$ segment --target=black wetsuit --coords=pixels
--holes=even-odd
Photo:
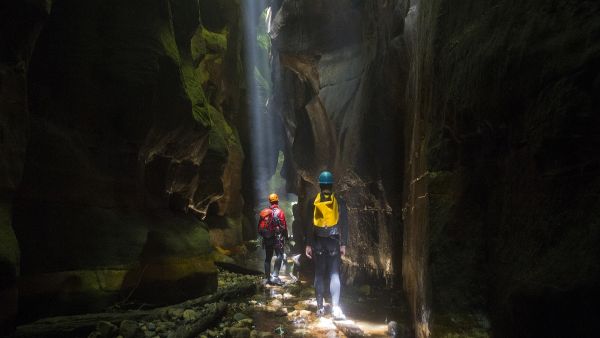
[[[312,225],[306,237],[307,242],[312,248],[313,257],[315,264],[315,277],[314,282],[317,304],[318,308],[322,308],[325,289],[325,278],[329,276],[330,285],[329,285],[333,306],[339,306],[340,290],[340,269],[341,263],[340,246],[346,246],[348,239],[348,221],[346,204],[343,200],[336,196],[339,210],[339,219],[338,224],[332,227],[322,228]],[[322,194],[321,201],[328,200]],[[312,212],[309,219],[313,219]],[[309,209],[314,212],[314,207]]]

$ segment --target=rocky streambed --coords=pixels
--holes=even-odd
[[[312,286],[308,281],[282,278],[286,284],[279,286],[265,284],[261,277],[230,272],[222,270],[219,274],[217,293],[169,306],[151,309],[134,309],[125,311],[115,308],[110,312],[73,316],[47,318],[18,328],[16,337],[146,338],[194,338],[227,337],[237,338],[250,337],[385,337],[393,335],[400,337],[407,335],[404,325],[391,320],[405,317],[406,311],[399,305],[400,301],[389,293],[375,291],[370,286],[346,289],[342,300],[349,318],[344,321],[335,321],[328,315],[321,317],[315,316],[316,303]]]

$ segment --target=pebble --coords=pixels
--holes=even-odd
[[[241,321],[241,320],[249,318],[248,316],[243,313],[239,312],[235,314],[234,314],[233,318],[237,321]]]
[[[251,328],[253,326],[254,322],[252,319],[248,318],[238,321],[235,325],[235,327],[249,327]]]
[[[156,331],[157,327],[154,323],[150,322],[151,323],[148,323],[147,327],[149,331]]]
[[[182,309],[177,308],[175,309],[169,309],[168,312],[171,317],[175,319],[182,317],[184,310]]]

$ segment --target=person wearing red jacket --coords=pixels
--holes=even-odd
[[[268,284],[282,285],[283,283],[279,277],[279,273],[284,256],[284,246],[285,242],[288,238],[287,225],[284,212],[279,206],[279,200],[278,195],[273,193],[269,195],[270,207],[266,208],[261,211],[258,226],[258,231],[263,239],[263,246],[265,250],[265,257],[264,266],[266,279]],[[274,252],[276,257],[272,276],[271,274],[271,262]]]

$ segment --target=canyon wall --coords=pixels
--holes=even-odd
[[[600,24],[597,19],[600,9],[595,1],[530,1],[522,4],[509,1],[470,1],[455,3],[439,0],[418,3],[412,29],[407,35],[411,48],[411,63],[408,89],[409,113],[406,120],[407,150],[404,216],[404,281],[415,317],[417,337],[448,335],[477,336],[489,332],[498,337],[592,337],[598,328],[592,314],[599,280],[599,228],[600,156],[597,150],[600,143],[598,106],[600,53]]]
[[[399,209],[402,186],[403,135],[401,125],[402,96],[407,70],[402,37],[403,19],[407,9],[405,2],[384,1],[370,2],[344,0],[328,1],[288,1],[273,1],[271,28],[274,97],[269,109],[280,115],[285,129],[285,146],[286,160],[284,168],[289,190],[299,195],[298,221],[302,226],[295,229],[295,237],[301,239],[312,224],[310,211],[315,194],[318,190],[317,178],[321,170],[333,171],[336,182],[334,191],[347,202],[350,222],[350,243],[345,261],[347,270],[346,281],[350,283],[357,277],[369,275],[390,280],[400,272],[401,228]]]
[[[3,9],[3,35],[1,99],[3,148],[2,157],[3,172],[2,241],[12,245],[2,248],[3,290],[16,295],[16,273],[20,272],[18,287],[23,320],[41,315],[97,310],[124,299],[158,303],[176,302],[213,290],[216,286],[216,268],[213,262],[212,247],[238,245],[242,238],[241,170],[244,157],[236,122],[244,111],[243,72],[241,58],[240,10],[237,1],[66,1],[30,2],[25,5],[10,5]],[[4,281],[4,269],[13,276]]]

